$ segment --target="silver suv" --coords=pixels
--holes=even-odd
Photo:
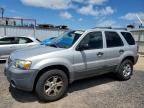
[[[24,90],[29,91],[35,90],[39,98],[45,101],[54,101],[59,99],[64,96],[67,90],[69,84],[76,80],[77,80],[107,73],[113,72],[119,80],[129,80],[133,72],[133,65],[135,65],[138,59],[137,50],[137,46],[130,32],[124,30],[106,29],[90,29],[85,31],[70,31],[62,36],[57,38],[48,46],[44,45],[36,46],[21,50],[15,52],[11,54],[5,68],[5,74],[12,87]]]

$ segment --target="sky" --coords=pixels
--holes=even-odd
[[[125,27],[129,24],[137,25],[141,24],[136,16],[137,15],[142,19],[140,20],[144,21],[144,0],[0,0],[0,7],[3,7],[5,10],[4,16],[8,17],[23,18],[29,18],[36,19],[38,24],[48,23],[46,24],[62,25],[66,25],[70,28],[75,29],[85,29],[89,28],[106,26],[119,27]]]

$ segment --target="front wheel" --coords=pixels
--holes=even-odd
[[[133,72],[133,63],[129,60],[124,60],[121,64],[117,73],[117,76],[119,80],[129,80],[130,79]]]
[[[39,98],[43,101],[54,101],[60,99],[62,97],[63,97],[67,90],[68,86],[68,80],[66,74],[61,70],[53,69],[55,70],[51,70],[43,74],[39,79],[36,86],[36,92]]]

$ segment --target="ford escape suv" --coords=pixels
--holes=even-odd
[[[52,42],[48,46],[44,45],[36,46],[16,51],[11,54],[5,67],[5,74],[12,87],[17,88],[22,90],[31,91],[35,90],[39,98],[44,101],[54,101],[59,99],[64,96],[67,91],[68,85],[74,81],[77,80],[107,73],[113,72],[119,80],[126,80],[130,79],[133,72],[133,65],[135,65],[138,59],[137,50],[137,46],[131,34],[127,31],[123,30],[109,29],[104,29],[99,28],[95,29],[91,29],[83,31],[70,31],[62,36],[58,37]]]

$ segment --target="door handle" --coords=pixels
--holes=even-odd
[[[120,51],[119,49],[119,53],[124,53],[124,50],[121,49]]]
[[[97,55],[99,57],[103,56],[104,53],[102,52],[98,52]]]

